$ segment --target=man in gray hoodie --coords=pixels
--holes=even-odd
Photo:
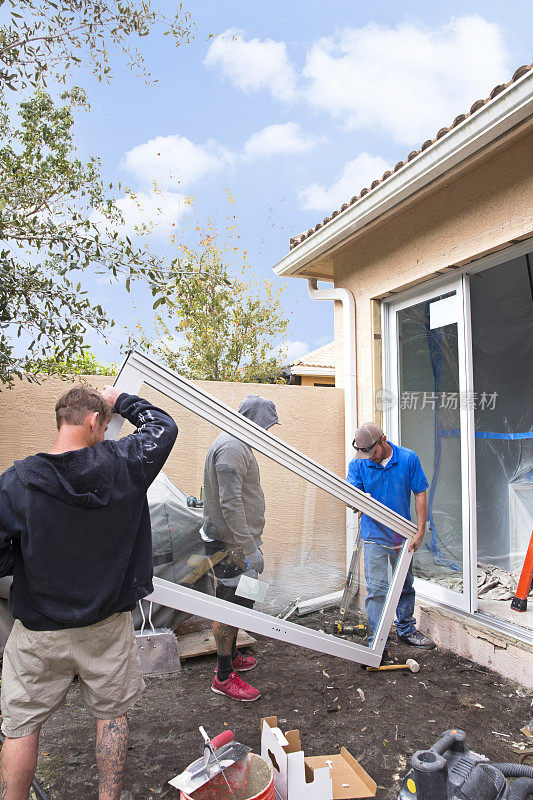
[[[256,578],[264,569],[263,555],[260,548],[265,520],[265,502],[260,483],[259,468],[251,447],[230,434],[222,432],[213,443],[207,455],[204,472],[204,516],[202,534],[205,541],[206,555],[212,556],[225,550],[228,555],[213,567],[211,574],[215,595],[220,598],[250,608],[254,602],[234,594],[242,574]],[[253,669],[256,665],[255,657],[242,655],[236,648],[237,628],[215,621],[214,634],[217,646],[217,667],[211,691],[246,703],[260,698],[260,692],[241,678],[237,673]],[[274,402],[256,395],[250,395],[243,400],[238,409],[241,414],[266,430],[279,422]]]

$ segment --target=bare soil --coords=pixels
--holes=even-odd
[[[467,746],[495,761],[518,761],[519,754],[512,745],[525,739],[519,730],[533,717],[532,698],[522,687],[449,652],[420,650],[398,644],[391,646],[391,653],[400,663],[413,656],[422,667],[417,675],[406,671],[368,672],[355,664],[259,636],[254,652],[259,662],[257,668],[246,676],[263,694],[256,703],[240,704],[210,692],[215,656],[187,660],[178,675],[146,679],[146,691],[130,715],[130,739],[125,788],[127,800],[171,800],[179,795],[166,782],[201,755],[201,738],[197,727],[202,724],[212,736],[229,727],[237,740],[260,752],[260,718],[276,714],[282,730],[300,729],[303,750],[308,755],[334,754],[344,745],[378,783],[377,800],[394,800],[414,751],[430,747],[445,729],[458,728],[467,731]],[[42,731],[37,777],[54,800],[91,800],[97,797],[94,755],[94,723],[81,706],[78,688],[73,685],[66,706],[57,712]],[[316,616],[315,625],[322,627],[327,615]]]

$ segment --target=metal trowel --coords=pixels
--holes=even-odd
[[[251,748],[247,746],[234,741],[232,730],[225,731],[211,740],[204,730],[200,728],[204,741],[204,752],[203,756],[189,765],[185,771],[169,781],[170,785],[189,795],[196,791],[235,764],[243,759],[251,752]],[[228,783],[229,792],[234,796],[231,788]]]

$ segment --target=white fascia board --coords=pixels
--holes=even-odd
[[[122,388],[122,381],[128,379],[128,387],[135,386],[137,391],[142,382],[161,392],[214,425],[230,433],[242,441],[343,502],[348,506],[362,512],[400,534],[404,538],[409,539],[418,531],[414,524],[353,486],[304,454],[298,451],[181,376],[139,351],[130,351],[116,380],[115,387]],[[115,423],[108,427],[108,438],[117,437]],[[137,374],[137,381],[132,377]]]
[[[465,160],[533,114],[533,71],[530,71],[441,138],[391,176],[298,245],[274,266],[274,272],[280,276],[289,276],[312,262],[366,225]]]
[[[296,375],[311,375],[333,377],[335,376],[335,369],[331,367],[325,367],[301,365],[297,365],[290,368],[291,374]]]

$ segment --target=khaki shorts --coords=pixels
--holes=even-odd
[[[20,621],[16,619],[4,651],[1,689],[2,731],[7,737],[18,738],[32,734],[64,703],[67,692],[77,672],[83,704],[94,717],[101,719],[112,719],[120,716],[132,707],[144,687],[131,613],[123,611],[91,626],[54,631],[33,631],[24,627]]]

